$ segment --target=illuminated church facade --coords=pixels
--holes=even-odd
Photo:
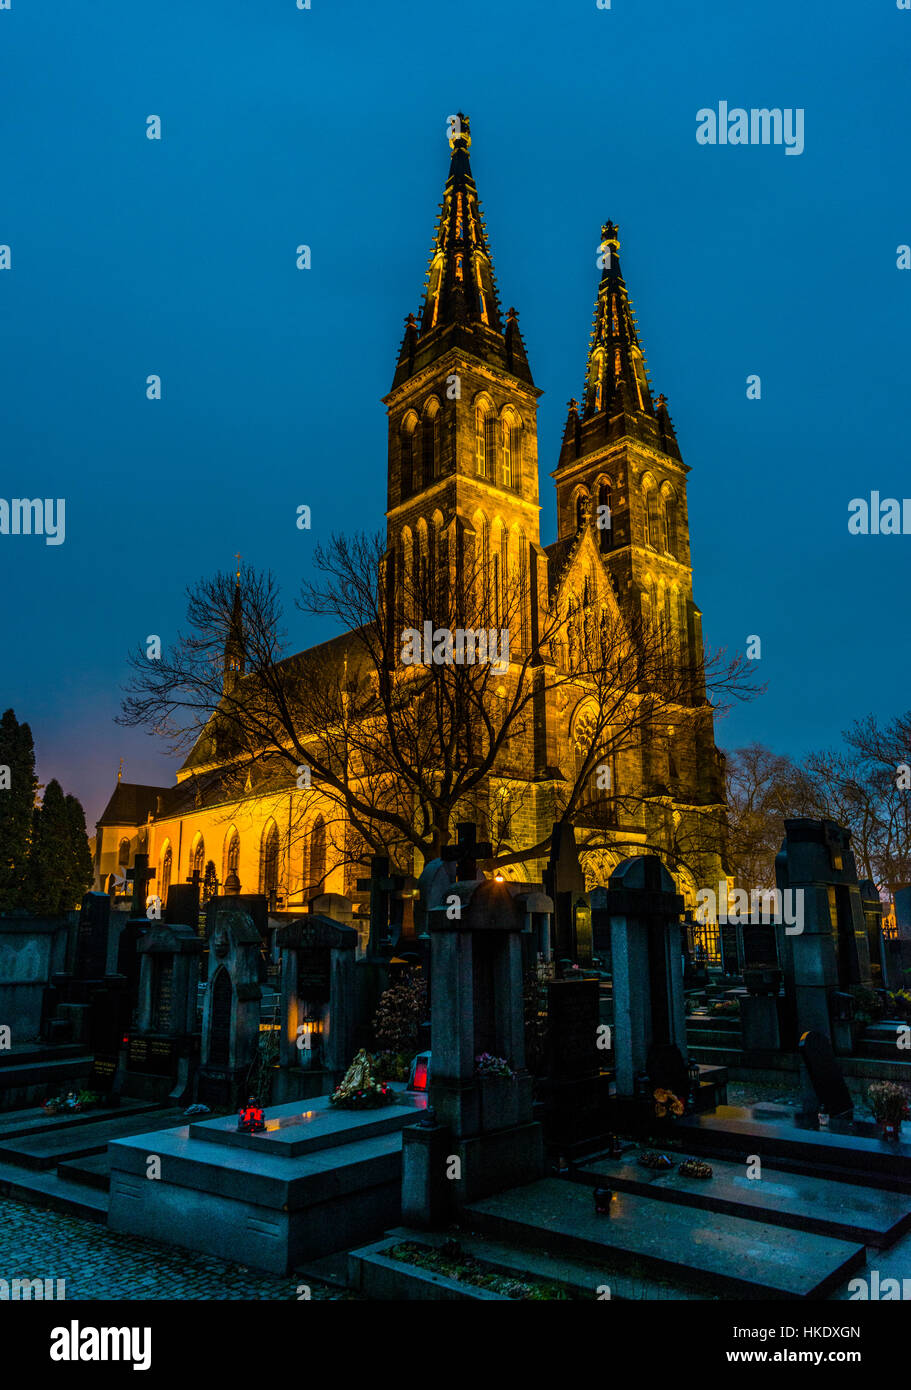
[[[493,615],[509,594],[522,596],[511,636],[512,659],[535,642],[554,613],[561,626],[546,658],[559,664],[607,612],[622,613],[636,606],[693,656],[702,651],[701,616],[693,597],[684,465],[664,396],[654,396],[620,262],[618,229],[609,221],[602,229],[599,281],[581,401],[571,401],[555,468],[558,538],[545,547],[540,540],[536,412],[538,398],[515,309],[501,310],[483,218],[469,159],[471,139],[467,117],[453,121],[450,163],[420,315],[409,315],[388,397],[387,571],[392,584],[403,584],[410,566],[430,554],[444,567],[471,553],[493,573]],[[339,812],[320,803],[319,789],[260,792],[251,784],[230,803],[209,804],[199,787],[199,755],[191,754],[171,789],[119,782],[96,828],[96,888],[106,889],[143,851],[157,874],[149,892],[165,898],[168,886],[198,873],[225,892],[265,892],[277,907],[300,908],[323,892],[354,894],[358,868],[334,862],[333,837],[326,828]],[[618,798],[606,826],[608,845],[581,854],[590,884],[604,883],[617,861],[644,850],[662,854],[689,903],[698,887],[723,878],[723,761],[715,746],[711,706],[697,690],[686,708],[611,768]],[[536,844],[549,833],[561,785],[573,780],[593,714],[584,688],[548,691],[528,738],[492,780],[480,831],[502,849]],[[544,865],[538,861],[505,870],[515,876],[536,878]],[[336,660],[345,647],[344,634],[325,646]],[[680,854],[683,841],[699,845],[693,854]]]

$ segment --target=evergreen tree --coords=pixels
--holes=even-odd
[[[19,724],[11,708],[0,717],[0,911],[11,911],[24,906],[36,788],[34,744],[28,723]]]
[[[64,894],[60,911],[67,911],[80,905],[82,897],[92,886],[94,867],[87,836],[84,811],[79,799],[69,793],[65,799],[65,803],[68,826],[68,870]]]
[[[37,915],[54,915],[73,905],[67,899],[71,839],[70,822],[65,797],[58,781],[53,778],[46,787],[41,806],[35,810],[26,897],[26,904]]]

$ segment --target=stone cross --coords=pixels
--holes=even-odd
[[[491,858],[493,852],[491,843],[487,841],[477,842],[477,826],[472,822],[459,822],[457,826],[457,843],[443,848],[440,856],[444,862],[455,862],[457,866],[458,880],[463,881],[471,881],[478,877],[477,861]]]
[[[133,891],[131,909],[131,919],[144,919],[146,915],[146,900],[149,882],[156,877],[156,871],[148,868],[149,856],[145,854],[136,853],[134,863],[134,868],[126,871],[126,878],[133,884]]]
[[[359,878],[356,883],[357,890],[370,892],[370,930],[367,954],[376,954],[389,944],[388,928],[393,924],[393,917],[400,925],[402,911],[400,898],[395,902],[394,895],[401,892],[405,881],[403,876],[389,874],[389,857],[374,854],[371,858],[371,878]]]

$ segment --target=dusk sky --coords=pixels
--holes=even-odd
[[[516,305],[537,387],[543,543],[555,539],[554,469],[569,397],[580,395],[598,272],[595,262],[602,221],[619,223],[622,263],[656,392],[665,391],[686,465],[695,593],[708,645],[743,652],[748,635],[760,635],[767,693],[717,725],[718,743],[728,748],[756,740],[793,755],[833,744],[856,717],[906,711],[911,668],[904,610],[911,536],[849,536],[850,499],[908,494],[907,422],[911,272],[896,269],[897,247],[911,241],[906,109],[911,17],[891,0],[619,1],[602,11],[593,0],[468,0],[453,6],[416,1],[314,0],[308,12],[291,0],[159,0],[153,5],[13,0],[0,16],[0,244],[11,247],[11,269],[0,271],[0,495],[66,499],[66,542],[0,534],[4,613],[0,704],[33,726],[42,781],[54,776],[83,800],[91,827],[111,792],[122,755],[125,780],[170,784],[175,766],[147,735],[115,726],[128,651],[154,633],[170,643],[184,620],[187,586],[234,561],[272,569],[283,588],[293,650],[332,635],[293,608],[315,544],[333,531],[382,528],[386,496],[385,407],[406,314],[416,310],[448,163],[446,116],[462,109],[471,116],[472,165],[486,217],[502,307]],[[804,109],[805,149],[697,144],[697,111],[718,105]],[[146,376],[161,375],[162,400],[146,399]],[[312,269],[295,268],[298,244],[311,246]],[[298,505],[311,506],[312,530],[295,528]],[[746,378],[761,375],[761,401],[747,400]],[[161,117],[161,141],[145,138],[151,114]]]

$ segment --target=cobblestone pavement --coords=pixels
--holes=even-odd
[[[18,1278],[64,1280],[66,1300],[139,1299],[244,1300],[298,1300],[302,1295],[303,1276],[278,1277],[254,1271],[221,1260],[111,1232],[104,1226],[72,1215],[0,1198],[0,1280],[11,1281]],[[311,1299],[332,1300],[349,1297],[343,1291],[307,1280]]]

